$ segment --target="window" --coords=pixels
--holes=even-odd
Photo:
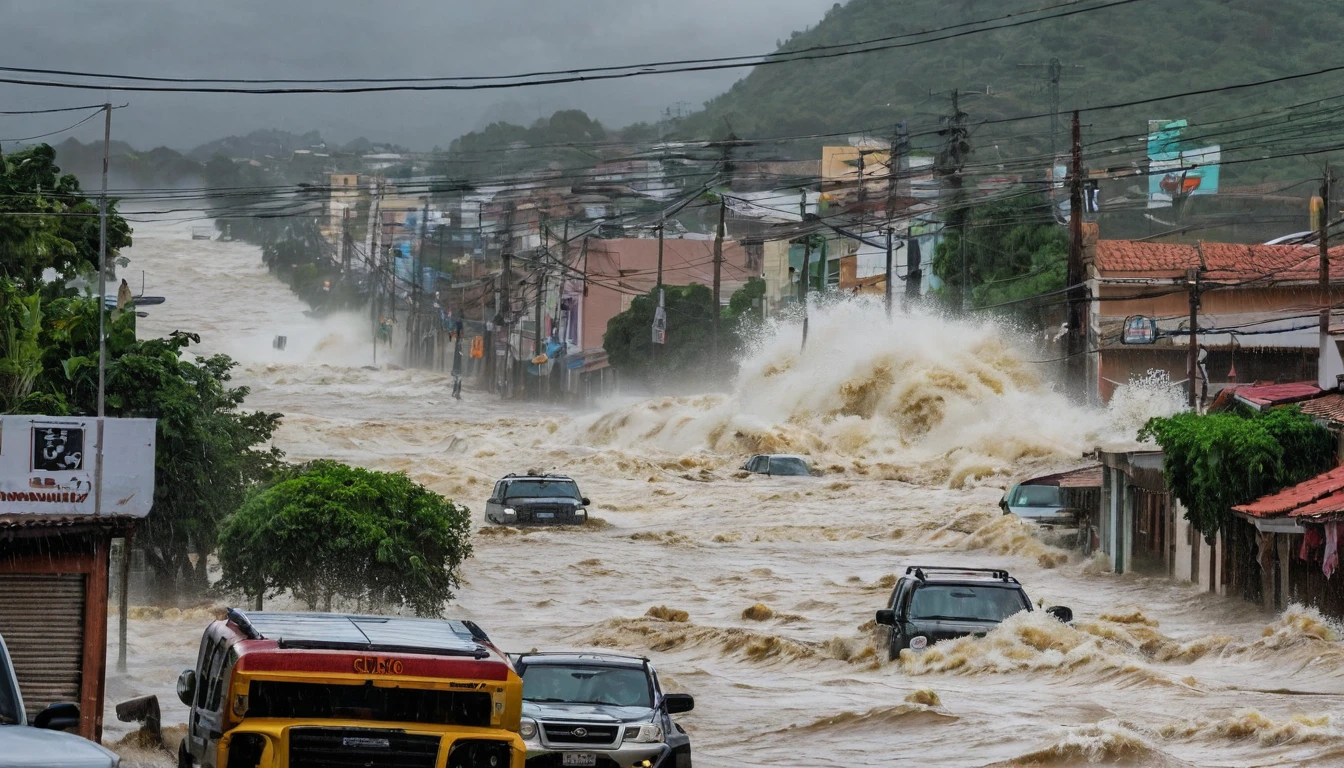
[[[909,616],[911,620],[938,619],[984,621],[1000,622],[1012,615],[1028,608],[1018,590],[1009,588],[955,585],[923,585],[915,590],[910,601]]]
[[[790,476],[808,476],[810,473],[806,463],[801,459],[794,457],[775,457],[769,459],[769,471],[771,475]]]
[[[1056,486],[1032,485],[1019,485],[1014,490],[1009,506],[1036,507],[1064,507],[1063,489]]]
[[[252,681],[249,688],[247,717],[251,718],[264,717],[295,719],[338,719],[490,727],[492,699],[487,692],[441,691],[399,687],[389,688],[366,685],[349,685],[263,681]]]
[[[649,681],[642,668],[546,664],[525,666],[522,674],[525,700],[539,702],[602,704],[616,706],[648,708],[652,706],[652,693]]]
[[[538,479],[518,479],[508,484],[504,494],[504,499],[535,498],[570,498],[576,500],[582,498],[576,485],[572,480],[564,479]]]
[[[222,638],[215,643],[201,661],[197,682],[196,707],[204,709],[208,709],[207,705],[208,699],[215,677],[219,674],[223,659],[223,650],[227,639]]]

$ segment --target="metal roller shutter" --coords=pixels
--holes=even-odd
[[[83,626],[85,599],[85,575],[43,574],[26,575],[0,574],[0,632],[9,650],[30,720],[45,707],[56,702],[79,703],[83,654]]]

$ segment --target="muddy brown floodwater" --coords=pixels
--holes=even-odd
[[[1130,437],[1145,416],[1175,408],[1165,391],[1134,388],[1107,412],[1076,409],[1039,380],[1025,346],[996,328],[917,316],[888,324],[876,307],[846,302],[817,313],[807,353],[799,354],[793,327],[767,333],[744,363],[737,394],[613,403],[587,413],[510,403],[474,391],[454,403],[447,376],[417,371],[372,369],[366,317],[311,320],[288,290],[265,272],[256,249],[245,244],[191,241],[188,224],[139,224],[130,269],[147,271],[148,293],[169,297],[142,322],[142,333],[197,330],[207,351],[226,352],[245,362],[237,379],[253,388],[247,405],[286,414],[276,442],[292,459],[332,458],[382,470],[398,470],[473,509],[479,531],[450,615],[477,620],[505,650],[601,647],[651,656],[671,688],[696,695],[697,709],[685,718],[699,766],[1036,765],[1344,765],[1344,650],[1338,628],[1299,608],[1278,615],[1166,581],[1114,576],[1040,542],[1023,523],[998,515],[997,501],[1010,475],[1069,463],[1096,441]],[[889,663],[874,647],[873,617],[901,569],[914,562],[1007,567],[1039,603],[1071,605],[1078,620],[1066,627],[1039,613],[1017,616],[986,637],[943,644],[908,662]],[[186,719],[172,692],[177,672],[191,665],[209,611],[136,608],[131,622],[130,672],[108,678],[107,741],[126,733],[111,711],[116,700],[157,692],[168,724]],[[527,532],[483,526],[482,507],[494,478],[526,469],[563,470],[576,476],[600,520],[586,529]],[[755,450],[807,453],[826,473],[819,478],[748,478],[735,470]],[[127,764],[171,765],[169,760],[126,748]],[[271,348],[277,334],[289,337],[284,352]]]

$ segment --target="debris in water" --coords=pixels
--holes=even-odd
[[[671,608],[664,606],[655,606],[648,609],[645,616],[669,622],[684,623],[689,621],[689,613],[683,610]]]

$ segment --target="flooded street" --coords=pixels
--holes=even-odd
[[[813,317],[809,349],[799,356],[795,329],[779,329],[744,362],[736,394],[614,403],[588,413],[501,401],[472,389],[455,403],[448,375],[373,367],[366,315],[313,320],[247,244],[191,241],[188,225],[138,224],[126,276],[137,289],[143,268],[147,294],[168,297],[140,322],[140,335],[198,331],[205,352],[224,352],[244,362],[235,378],[253,389],[246,406],[285,414],[276,442],[292,460],[330,458],[407,475],[473,510],[479,532],[450,616],[476,620],[505,651],[602,647],[653,658],[669,688],[695,695],[696,711],[684,717],[698,766],[1027,765],[1344,765],[1344,643],[1310,611],[1277,614],[1162,580],[1119,576],[1040,542],[1023,522],[1000,514],[997,503],[1009,478],[1032,470],[1070,467],[1097,441],[1129,438],[1145,416],[1171,412],[1170,399],[1157,392],[1123,394],[1108,413],[1077,409],[1039,380],[1029,348],[992,328],[898,315],[889,334],[873,333],[885,320],[876,305],[842,304]],[[986,637],[942,643],[912,660],[891,663],[874,645],[873,613],[884,606],[897,574],[913,563],[1008,568],[1039,605],[1070,605],[1077,621],[1066,627],[1041,612],[1017,615]],[[208,608],[181,611],[133,610],[129,675],[108,672],[106,729],[109,744],[126,732],[112,711],[116,701],[158,693],[167,725],[186,719],[172,689],[178,672],[192,665]],[[526,532],[483,525],[484,503],[495,478],[532,469],[570,472],[593,502],[594,521],[584,529]],[[811,478],[748,477],[737,468],[753,452],[807,453],[825,475]],[[127,762],[171,765],[129,750]],[[272,349],[275,335],[288,336],[285,351]]]

